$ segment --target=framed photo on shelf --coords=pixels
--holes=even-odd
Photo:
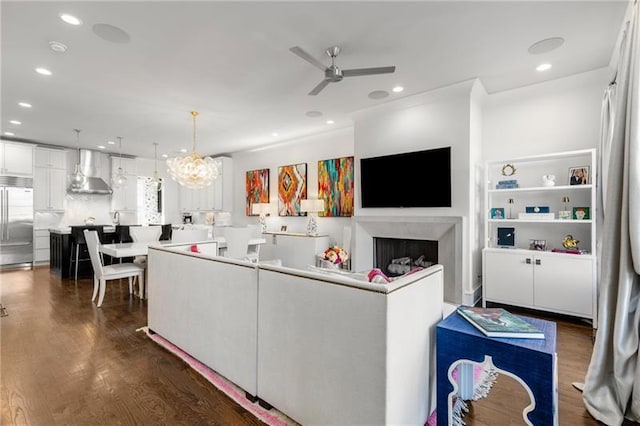
[[[490,218],[493,219],[505,219],[505,213],[504,208],[491,208],[490,213]]]
[[[590,208],[588,207],[574,207],[572,213],[572,218],[575,220],[586,220],[590,219]]]
[[[546,251],[546,240],[530,239],[529,242],[529,249],[531,250],[542,251]]]
[[[503,248],[515,248],[515,228],[511,227],[497,227],[497,246]]]
[[[569,168],[569,185],[581,185],[588,184],[590,178],[589,174],[590,166],[579,166],[577,167],[573,167]]]

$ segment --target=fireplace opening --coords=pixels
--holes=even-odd
[[[416,267],[427,267],[438,263],[438,241],[388,238],[384,238],[374,237],[374,266],[380,269],[389,276],[398,276],[407,272]]]

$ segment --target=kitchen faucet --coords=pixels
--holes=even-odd
[[[120,213],[117,209],[116,211],[114,211],[112,218],[112,222],[117,225],[119,225],[120,219]]]

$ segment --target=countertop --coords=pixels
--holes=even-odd
[[[71,234],[71,228],[69,227],[57,227],[53,228],[48,228],[49,232],[53,233],[62,234]],[[103,228],[104,233],[114,233],[115,231],[115,226],[109,225]],[[80,226],[84,226],[82,225],[77,225]]]

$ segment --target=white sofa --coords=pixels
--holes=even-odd
[[[313,272],[185,252],[184,248],[166,246],[149,249],[149,328],[164,337],[239,386],[302,424],[424,424],[435,403],[435,325],[442,319],[443,299],[442,266],[437,265],[386,284],[373,284],[338,274]]]
[[[184,251],[189,245],[178,245],[150,246],[148,256],[148,311],[148,325],[151,330],[165,338],[209,367],[236,384],[252,395],[257,395],[256,353],[257,349],[257,307],[258,275],[257,266],[248,262],[229,259],[208,254],[201,254]],[[207,248],[207,243],[197,243],[202,252],[216,252]]]
[[[443,299],[442,266],[438,265],[384,285],[358,281],[338,275],[330,275],[265,265],[259,269],[258,360],[258,396],[302,424],[334,424],[356,425],[407,424],[424,425],[435,404],[435,326],[442,319]]]

